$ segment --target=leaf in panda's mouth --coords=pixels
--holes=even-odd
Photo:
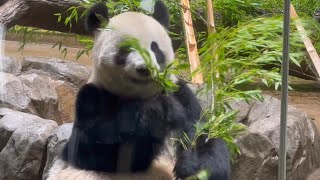
[[[139,43],[138,39],[129,37],[128,38],[120,43],[120,48],[126,49],[130,51],[137,51],[143,58],[147,67],[150,72],[152,79],[148,82],[153,81],[159,85],[164,91],[165,92],[174,92],[178,90],[179,88],[177,84],[175,83],[169,78],[168,77],[173,74],[177,74],[177,73],[173,68],[175,64],[175,62],[173,62],[167,65],[161,73],[152,61],[151,57],[148,51],[142,48]],[[135,79],[129,78],[135,82],[142,83],[142,81],[134,78]],[[144,85],[147,82],[143,80]]]

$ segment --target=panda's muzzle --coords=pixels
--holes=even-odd
[[[151,72],[150,71],[145,64],[139,64],[141,65],[137,65],[135,68],[136,73],[137,77],[132,77],[128,78],[134,83],[139,84],[148,84],[152,82]]]
[[[130,81],[136,84],[148,84],[152,83],[152,79],[151,78],[145,79],[140,79],[132,77],[129,77]]]
[[[145,64],[142,64],[137,66],[136,65],[135,69],[137,73],[141,76],[146,77],[150,76],[150,71]]]

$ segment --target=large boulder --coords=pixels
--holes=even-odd
[[[20,79],[13,75],[8,73],[0,72],[0,108],[6,107],[7,108],[14,109],[19,111],[26,112],[34,114],[38,114],[30,98],[28,97],[23,84]]]
[[[49,135],[58,125],[52,120],[43,119],[37,116],[2,108],[0,111],[0,172],[0,179],[30,180],[37,179],[42,176],[42,172],[45,162],[46,143]]]
[[[10,73],[11,74],[16,75],[20,74],[21,70],[21,66],[20,62],[12,58],[4,56],[0,56],[0,72]]]
[[[247,117],[249,113],[255,102],[255,101],[247,103],[248,102],[242,101],[234,101],[230,103],[231,108],[236,110],[239,112],[236,115],[236,121],[239,122],[244,123],[242,124],[247,124],[248,117]]]
[[[260,133],[250,129],[248,131],[238,137],[236,142],[238,146],[242,153],[237,157],[233,163],[232,168],[232,174],[233,180],[245,180],[268,179],[270,180],[277,179],[277,160],[278,160],[277,156],[276,149],[273,144],[268,137]],[[271,167],[267,166],[271,163]]]
[[[320,168],[318,169],[311,174],[310,175],[307,180],[319,180],[320,174]]]
[[[232,167],[233,168],[232,177],[236,180],[262,180],[277,179],[277,166],[280,137],[280,101],[277,99],[266,95],[263,102],[255,102],[250,107],[247,115],[243,115],[244,119],[238,120],[244,122],[248,126],[249,130],[246,134],[238,137],[237,140],[241,153],[236,159],[236,160]],[[304,180],[313,171],[320,166],[320,138],[317,130],[313,122],[308,118],[306,114],[289,105],[288,111],[287,128],[287,178],[290,180]]]
[[[73,62],[69,61],[64,61],[54,58],[49,59],[43,58],[37,58],[34,57],[30,58],[25,58],[22,62],[22,70],[21,70],[23,74],[27,74],[34,73],[43,75],[48,76],[54,79],[59,80],[65,81],[70,83],[76,87],[80,87],[86,83],[89,78],[91,71],[85,66],[78,63]]]
[[[87,82],[91,71],[86,66],[73,62],[65,62],[61,60],[53,58],[52,59],[38,58],[25,58],[21,63],[13,58],[5,57],[1,57],[0,77],[1,81],[0,92],[0,107],[4,107],[33,114],[41,117],[41,118],[54,120],[59,124],[72,121],[74,116],[74,107],[76,94],[81,86]]]
[[[54,120],[59,124],[70,121],[70,119],[73,119],[73,111],[75,100],[75,95],[77,90],[70,85],[70,84],[60,80],[55,80],[50,77],[40,75],[36,74],[24,74],[19,77],[24,84],[28,96],[32,101],[37,111],[39,116],[46,119],[50,119]]]
[[[73,123],[66,123],[60,126],[51,133],[48,139],[47,148],[47,159],[45,167],[43,173],[42,179],[44,180],[47,178],[49,169],[51,168],[54,161],[57,156],[61,153],[71,134]]]

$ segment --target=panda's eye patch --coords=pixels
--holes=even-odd
[[[153,41],[152,41],[151,45],[151,49],[154,53],[158,63],[161,64],[165,62],[165,56],[163,52],[161,51],[157,43]]]
[[[122,65],[126,63],[126,60],[128,56],[130,53],[129,49],[125,48],[120,48],[117,54],[115,55],[114,60],[117,65]]]

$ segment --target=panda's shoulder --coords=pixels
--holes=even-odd
[[[179,85],[179,90],[172,95],[177,98],[180,103],[184,106],[188,104],[192,104],[196,106],[200,105],[199,104],[199,102],[194,91],[190,88],[187,82],[181,79],[178,79],[177,82],[178,87]]]
[[[98,112],[102,111],[103,107],[112,107],[112,105],[116,100],[116,99],[115,95],[114,95],[100,87],[94,84],[90,83],[88,83],[81,87],[77,95],[76,102],[76,112],[79,118],[83,116],[83,114],[89,113],[90,115],[94,115],[99,114]]]
[[[93,83],[88,83],[81,87],[78,93],[78,99],[84,99],[82,98],[90,99],[99,98],[103,96],[111,97],[114,96],[113,94],[97,85]]]

